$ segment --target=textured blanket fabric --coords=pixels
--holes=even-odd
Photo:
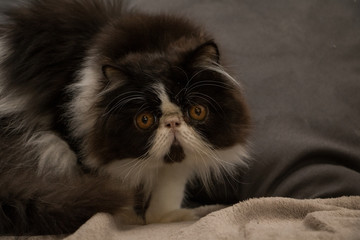
[[[330,239],[340,239],[353,240],[360,239],[360,197],[345,197],[330,199],[297,200],[288,198],[276,198],[261,198],[244,201],[227,208],[215,211],[195,222],[188,222],[165,224],[156,224],[141,226],[117,226],[116,222],[111,215],[100,213],[96,215],[87,222],[75,234],[65,237],[34,237],[29,240],[49,240],[63,238],[67,240],[82,240],[86,239],[105,240],[144,240],[148,239],[165,240],[231,240],[254,239],[268,240],[309,239],[313,240]],[[197,209],[200,214],[212,209],[212,206]],[[0,238],[0,240],[9,240],[14,238]]]

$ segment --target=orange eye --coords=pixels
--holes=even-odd
[[[135,120],[137,127],[139,127],[141,129],[146,130],[153,126],[155,122],[155,118],[153,114],[148,112],[144,112],[142,113],[137,115]]]
[[[191,106],[188,111],[189,112],[189,116],[193,119],[199,121],[204,121],[207,115],[207,110],[204,106],[200,105],[193,105],[195,106]]]

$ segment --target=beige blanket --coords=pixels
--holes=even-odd
[[[214,211],[195,222],[186,222],[166,224],[156,224],[141,226],[118,226],[111,215],[100,213],[93,217],[72,235],[68,236],[46,237],[31,237],[32,240],[56,239],[63,238],[67,240],[91,239],[108,240],[144,240],[148,239],[165,240],[197,239],[206,240],[224,239],[228,240],[253,239],[267,240],[272,239],[304,239],[308,240],[319,239],[342,239],[351,240],[360,239],[360,197],[342,197],[331,199],[297,200],[286,198],[267,198],[253,199],[239,203],[229,207],[215,211],[220,206],[204,206],[195,210],[201,215]],[[9,237],[0,239],[14,239]]]

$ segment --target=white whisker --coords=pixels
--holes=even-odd
[[[233,88],[234,87],[230,85],[222,82],[214,81],[203,80],[198,82],[197,82],[190,86],[192,87],[188,88],[187,92],[190,92],[197,88],[210,87],[208,86],[212,87],[223,88],[223,89],[232,90]]]
[[[232,83],[240,89],[242,89],[242,87],[240,83],[236,80],[228,73],[225,71],[221,65],[215,62],[212,62],[212,65],[206,66],[203,67],[209,70],[216,72],[222,75],[228,79]]]
[[[117,111],[122,109],[127,104],[134,101],[144,101],[144,97],[141,95],[136,95],[134,96],[129,96],[122,99],[112,107],[108,110],[107,111],[108,107],[105,108],[105,110],[106,112],[102,115],[103,117],[113,112],[113,111]]]

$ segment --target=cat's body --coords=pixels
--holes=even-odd
[[[248,113],[237,84],[220,66],[218,49],[210,37],[199,28],[182,19],[168,16],[150,16],[138,13],[123,13],[120,3],[94,0],[50,0],[46,1],[36,0],[26,6],[8,12],[6,22],[0,26],[0,234],[35,234],[64,233],[73,231],[96,212],[103,211],[121,215],[124,222],[128,222],[128,214],[135,205],[148,206],[144,216],[146,223],[188,220],[195,218],[191,210],[180,209],[186,182],[197,174],[206,183],[212,175],[219,175],[222,170],[231,170],[233,165],[242,163],[249,120]]]

